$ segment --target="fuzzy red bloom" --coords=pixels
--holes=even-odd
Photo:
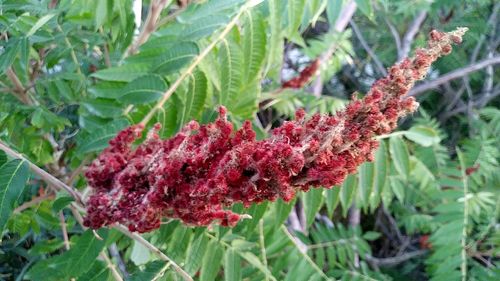
[[[468,177],[469,176],[474,173],[478,171],[480,167],[480,164],[477,164],[471,167],[466,168],[465,173]]]
[[[423,249],[432,249],[432,245],[429,241],[429,235],[422,235],[419,239],[420,248]]]
[[[127,225],[131,231],[145,232],[158,228],[162,217],[177,218],[190,225],[207,225],[215,221],[225,226],[234,226],[241,217],[225,208],[239,201],[246,206],[265,201],[273,201],[279,198],[289,202],[298,190],[306,191],[314,187],[323,186],[328,187],[341,184],[347,175],[355,172],[358,166],[367,161],[371,161],[378,144],[373,136],[390,133],[396,126],[398,118],[414,111],[418,105],[413,97],[404,97],[417,79],[423,78],[432,62],[442,55],[449,52],[448,46],[464,34],[464,29],[449,33],[432,32],[428,48],[417,50],[415,58],[405,60],[391,68],[387,77],[376,82],[364,98],[360,100],[355,99],[343,110],[332,116],[317,114],[306,120],[304,110],[297,111],[295,120],[286,122],[274,130],[268,139],[257,141],[249,121],[245,122],[242,128],[234,132],[232,124],[227,120],[225,107],[220,108],[216,122],[200,126],[195,120],[188,123],[180,132],[170,139],[162,140],[158,137],[159,124],[155,126],[145,141],[134,150],[130,146],[144,128],[133,126],[122,131],[90,166],[85,175],[94,191],[87,203],[87,214],[84,223],[88,227],[97,228],[117,222]]]
[[[320,63],[319,59],[316,59],[311,62],[311,64],[304,68],[297,77],[295,77],[283,83],[282,84],[282,88],[292,88],[299,89],[303,87],[311,78],[316,72],[318,69]]]

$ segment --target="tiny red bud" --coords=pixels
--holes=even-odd
[[[462,38],[458,36],[454,35],[450,35],[452,36],[450,37],[452,41],[456,44],[460,44],[462,42]]]
[[[451,45],[447,44],[448,45],[444,45],[441,50],[443,51],[441,52],[445,55],[450,54],[452,50],[452,49]]]

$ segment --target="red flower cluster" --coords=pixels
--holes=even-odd
[[[304,110],[297,111],[295,120],[286,122],[274,130],[268,139],[257,141],[249,121],[234,133],[232,124],[227,120],[225,107],[220,107],[218,119],[213,123],[200,126],[196,121],[191,121],[174,137],[164,140],[158,138],[159,125],[155,125],[144,142],[134,150],[131,145],[144,129],[140,126],[132,126],[120,132],[96,160],[90,165],[85,175],[94,191],[87,203],[87,215],[84,222],[85,226],[97,228],[117,222],[127,225],[131,231],[145,232],[158,228],[162,217],[177,218],[190,225],[207,225],[215,221],[225,226],[234,226],[241,217],[224,208],[241,201],[245,206],[267,200],[273,201],[279,198],[289,202],[298,190],[308,191],[311,187],[338,185],[363,162],[371,161],[378,144],[374,136],[388,133],[396,127],[398,118],[414,111],[418,105],[412,97],[404,97],[417,79],[422,79],[433,61],[442,55],[450,52],[450,44],[459,41],[465,30],[461,29],[450,33],[432,32],[428,48],[417,50],[415,58],[405,60],[391,68],[388,76],[376,82],[364,98],[360,100],[355,99],[343,110],[332,116],[317,114],[306,120]]]
[[[311,62],[311,64],[304,68],[297,77],[295,77],[283,83],[282,84],[282,88],[291,88],[298,89],[303,87],[311,78],[316,72],[318,69],[320,63],[319,59],[315,59],[315,60]]]

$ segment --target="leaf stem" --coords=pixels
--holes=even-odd
[[[442,75],[435,79],[420,84],[416,86],[409,92],[408,96],[416,96],[420,95],[429,90],[435,89],[439,86],[449,81],[462,77],[466,76],[474,72],[493,65],[500,64],[500,56],[495,56],[466,66],[447,73]]]
[[[111,260],[105,252],[101,252],[99,255],[104,261],[107,265],[111,272],[113,276],[116,281],[123,281],[123,279],[116,269],[115,265],[113,264]]]
[[[302,255],[305,260],[326,280],[333,280],[325,274],[322,269],[320,269],[316,263],[311,259],[307,253],[303,253],[303,252],[299,250],[299,254]],[[297,244],[296,238],[290,233],[286,227],[287,226],[282,225],[281,228],[283,232],[294,245],[299,249],[299,247]]]
[[[152,278],[152,281],[154,281],[158,280],[163,276],[165,271],[169,268],[170,264],[169,262]]]
[[[70,249],[70,245],[68,235],[65,219],[64,215],[62,211],[63,210],[59,211],[59,217],[61,225],[62,233],[63,236],[65,249],[68,250]]]
[[[264,230],[263,219],[260,219],[259,222],[259,240],[260,244],[261,252],[263,263],[266,268],[268,267],[266,251],[265,247]],[[266,281],[270,280],[266,274],[265,279]]]
[[[55,195],[51,193],[46,193],[46,194],[33,198],[33,199],[22,204],[15,209],[14,209],[13,213],[20,213],[26,209],[27,209],[33,206],[37,205],[47,199],[51,199],[55,198]]]
[[[209,233],[205,232],[205,235],[210,238],[229,249],[233,249],[237,254],[248,261],[247,257],[246,257],[239,251],[231,245],[225,242]],[[267,266],[262,268],[261,267],[257,267],[266,277],[267,280],[269,277],[272,281],[276,281],[276,279],[272,274],[271,275]]]
[[[19,78],[11,67],[10,67],[6,70],[6,74],[9,79],[10,79],[14,86],[15,91],[11,92],[13,95],[23,103],[27,105],[33,105],[33,102],[21,82]]]
[[[162,260],[166,261],[171,264],[171,265],[177,273],[179,273],[184,280],[193,280],[188,273],[183,270],[177,263],[170,258],[149,242],[137,233],[130,232],[125,226],[121,225],[116,225],[112,227],[121,232],[130,238],[140,243],[154,253],[158,257]]]
[[[463,184],[464,189],[463,190],[464,194],[463,223],[461,243],[462,248],[461,251],[461,267],[462,281],[467,281],[467,238],[468,216],[468,177],[466,171],[465,159],[460,149],[457,147],[456,151],[458,156]]]
[[[117,264],[118,268],[125,279],[128,279],[129,275],[129,274],[127,271],[126,266],[117,247],[116,243],[112,243],[109,247],[108,250],[110,254],[111,257],[115,259]]]
[[[59,24],[57,26],[57,30],[64,36],[64,40],[66,45],[70,50],[70,53],[73,63],[75,63],[76,67],[77,67],[76,70],[78,74],[81,74],[82,72],[76,55],[75,50],[73,46],[69,40],[67,36],[64,32]]]
[[[127,51],[125,54],[126,56],[135,54],[140,46],[147,41],[150,35],[156,30],[157,26],[157,22],[160,15],[163,9],[164,9],[168,2],[167,0],[152,0],[149,9],[148,14],[142,29],[140,33],[137,38]]]

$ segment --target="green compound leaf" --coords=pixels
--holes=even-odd
[[[4,231],[5,226],[15,207],[16,203],[23,192],[26,183],[29,177],[29,168],[27,163],[23,160],[16,159],[6,163],[0,167],[0,233]]]

